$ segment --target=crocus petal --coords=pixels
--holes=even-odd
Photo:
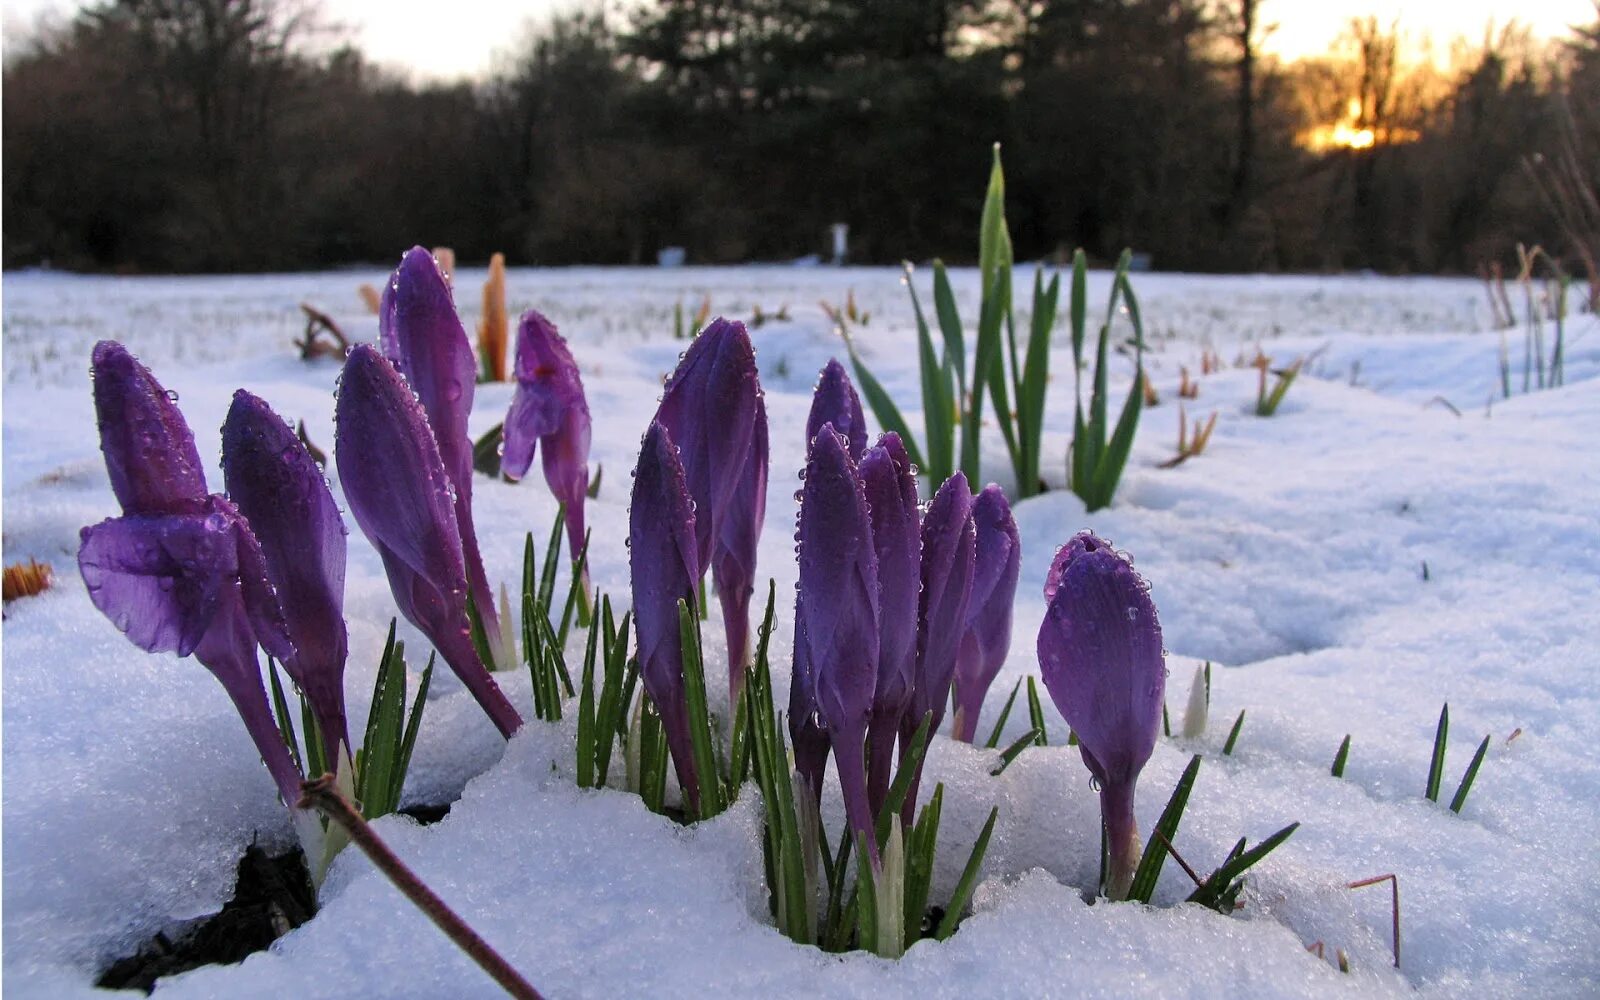
[[[283,664],[310,702],[322,728],[333,761],[340,740],[348,747],[342,682],[347,653],[347,634],[342,610],[347,546],[344,524],[319,468],[293,430],[258,397],[239,389],[222,428],[224,477],[229,496],[246,517],[263,553],[269,578],[273,580],[296,650]]]
[[[876,682],[879,654],[879,583],[870,512],[844,438],[825,424],[811,443],[799,516],[799,591],[797,615],[805,621],[804,634],[819,720],[830,737],[851,826],[871,839],[874,825],[865,783],[865,735]]]
[[[484,668],[467,635],[465,571],[449,476],[445,472],[428,420],[396,369],[367,344],[351,350],[342,374],[336,408],[336,464],[351,514],[381,556],[396,603],[403,615],[426,634],[504,735],[510,736],[522,721]]]
[[[658,420],[652,422],[643,440],[630,505],[629,558],[640,677],[660,713],[679,782],[691,804],[698,808],[698,786],[693,761],[683,686],[683,656],[678,607],[680,599],[693,607],[700,574],[697,558],[694,506],[686,486],[684,470],[669,432]]]
[[[946,712],[960,639],[965,625],[975,559],[975,536],[971,517],[972,495],[964,475],[958,471],[941,485],[927,509],[921,528],[922,563],[918,621],[918,655],[912,695],[900,724],[900,759],[905,760],[915,733],[925,718],[931,716],[929,738],[938,731]],[[902,821],[908,828],[913,821],[922,768],[919,761],[902,808]]]
[[[1058,550],[1047,573],[1044,591],[1045,598],[1047,603],[1053,599],[1057,591],[1061,577],[1072,560],[1089,550],[1096,544],[1105,545],[1090,532],[1084,531],[1075,536]]]
[[[958,653],[954,689],[959,718],[957,738],[971,742],[986,693],[1004,663],[1010,648],[1013,609],[1020,567],[1020,538],[1004,492],[992,483],[979,494],[972,505],[976,541],[974,574],[966,628]]]
[[[1062,716],[1077,735],[1087,764],[1102,783],[1124,783],[1135,779],[1153,751],[1160,724],[1166,672],[1159,621],[1147,587],[1128,560],[1097,536],[1083,531],[1067,545],[1076,553],[1065,561],[1039,633],[1038,650],[1043,680]]]
[[[768,461],[767,423],[757,367],[748,333],[743,324],[719,318],[704,330],[685,353],[666,388],[656,416],[679,447],[689,492],[696,504],[697,567],[716,571],[730,648],[730,688],[736,693],[742,677],[747,641],[749,592],[753,590],[756,546],[764,519]]]
[[[180,656],[190,656],[215,617],[225,588],[237,584],[237,541],[219,532],[208,530],[203,515],[128,515],[82,529],[78,564],[92,602],[138,647],[150,653],[175,652]]]
[[[804,622],[797,608],[789,709],[787,719],[796,770],[803,780],[816,805],[820,803],[828,753],[830,748],[828,735],[817,718],[815,691],[807,645],[804,636]]]
[[[530,310],[521,316],[516,343],[514,373],[517,386],[504,426],[504,450],[502,454],[502,472],[508,479],[519,480],[529,468],[538,441],[561,430],[571,411],[581,409],[587,424],[588,408],[577,366],[564,340],[550,322],[536,311]]]
[[[835,359],[830,359],[822,371],[815,389],[806,429],[806,442],[812,441],[822,426],[831,423],[837,433],[845,437],[851,459],[859,459],[867,447],[867,432],[864,414],[859,398],[843,366]]]
[[[140,514],[191,512],[199,509],[208,491],[193,435],[173,399],[147,369],[116,341],[101,341],[95,345],[92,358],[93,392],[102,447],[113,492],[125,513]]]
[[[455,490],[453,502],[466,575],[477,608],[491,634],[499,629],[493,595],[484,573],[471,512],[472,480],[472,443],[467,426],[474,397],[477,366],[469,340],[454,307],[450,288],[431,253],[419,246],[407,251],[393,274],[382,304],[388,315],[380,315],[380,343],[418,397],[434,435],[442,465]]]
[[[893,743],[912,692],[916,668],[921,555],[917,484],[906,449],[897,434],[889,432],[861,457],[857,470],[870,511],[874,548],[877,556],[880,600],[879,659],[869,732],[869,792],[875,814],[887,790],[892,764]]]
[[[974,527],[971,520],[972,496],[964,474],[957,472],[940,486],[922,521],[922,588],[919,609],[918,664],[911,709],[904,726],[913,731],[927,713],[933,713],[932,731],[937,731],[946,711],[960,637],[964,633],[976,556]]]

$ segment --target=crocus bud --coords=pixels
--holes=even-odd
[[[1011,640],[1012,616],[1020,565],[1020,538],[1004,492],[992,483],[975,498],[972,515],[975,531],[975,566],[966,627],[958,652],[954,680],[955,738],[969,743],[973,740],[985,695],[1008,655]]]
[[[381,556],[398,609],[428,638],[507,738],[521,726],[521,719],[483,665],[471,641],[466,610],[466,576],[451,483],[426,416],[397,369],[367,344],[351,350],[342,373],[336,407],[335,461],[351,514]]]
[[[865,737],[876,681],[879,656],[879,585],[870,514],[844,438],[825,425],[811,443],[798,519],[799,570],[797,615],[806,625],[796,639],[804,642],[819,721],[828,734],[840,780],[847,816],[855,833],[866,835],[876,857],[875,825],[866,788]]]
[[[457,313],[447,279],[431,253],[418,245],[405,253],[391,278],[380,305],[380,346],[416,393],[433,433],[441,463],[455,491],[453,505],[470,592],[489,635],[499,633],[494,597],[484,572],[472,517],[472,441],[467,428],[475,391],[477,366],[468,337]]]
[[[1151,756],[1160,727],[1166,673],[1161,630],[1148,589],[1127,558],[1114,551],[1107,542],[1085,530],[1063,547],[1052,570],[1052,592],[1036,643],[1042,676],[1058,710],[1078,737],[1082,757],[1098,785],[1109,854],[1107,893],[1111,899],[1125,899],[1142,852],[1134,811],[1134,791],[1140,771]]]
[[[198,510],[208,492],[203,470],[190,429],[167,390],[119,342],[103,340],[95,345],[92,356],[93,392],[102,448],[114,494],[125,513],[173,513]]]
[[[925,514],[921,528],[922,557],[918,628],[918,662],[911,700],[901,722],[901,759],[922,720],[931,714],[930,734],[937,732],[947,709],[958,647],[965,627],[975,561],[975,534],[971,516],[972,496],[965,475],[957,471],[939,487]],[[902,810],[902,823],[911,826],[922,767],[919,763]]]
[[[812,405],[807,422],[806,439],[808,445],[825,424],[832,424],[836,432],[845,438],[850,456],[858,461],[867,448],[867,432],[864,414],[859,398],[843,366],[835,359],[830,359],[823,369],[814,391]]]
[[[748,654],[749,604],[755,581],[757,545],[764,520],[769,463],[767,418],[753,348],[744,325],[719,318],[704,330],[685,353],[664,392],[656,417],[677,444],[689,492],[695,502],[697,569],[712,569],[723,616],[729,654],[730,695],[736,703]]]
[[[696,511],[685,481],[685,472],[669,432],[659,421],[653,421],[645,434],[635,475],[629,515],[629,560],[640,677],[659,713],[680,785],[692,809],[699,811],[699,784],[694,762],[683,679],[683,651],[678,604],[681,599],[693,609],[700,577],[696,542]]]
[[[340,761],[340,742],[349,750],[343,684],[348,636],[342,611],[347,549],[344,525],[321,471],[292,429],[259,398],[242,389],[237,391],[222,429],[224,478],[228,496],[246,518],[262,549],[268,575],[276,589],[296,652],[282,662],[306,697],[319,724],[329,761]]]
[[[917,482],[907,451],[898,435],[889,431],[863,455],[856,469],[871,516],[873,542],[877,559],[880,601],[879,660],[868,735],[868,775],[869,797],[874,815],[879,811],[887,792],[893,763],[893,749],[901,719],[911,698],[916,668],[921,556]]]
[[[564,504],[569,550],[575,560],[584,542],[584,507],[589,479],[587,463],[591,438],[590,414],[578,368],[565,341],[546,318],[531,309],[521,317],[517,337],[514,373],[517,386],[505,423],[501,472],[509,479],[520,480],[530,466],[537,445],[543,448],[543,473],[553,496]]]
[[[1182,733],[1183,739],[1198,739],[1204,736],[1208,724],[1209,695],[1205,667],[1197,667],[1193,679],[1184,719]]]
[[[803,782],[815,806],[820,803],[830,745],[827,732],[822,727],[817,715],[815,691],[803,618],[797,601],[789,708],[787,718],[796,772]]]

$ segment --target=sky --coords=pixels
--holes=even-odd
[[[409,69],[418,77],[442,79],[481,75],[490,67],[494,52],[514,48],[526,32],[529,21],[542,22],[554,13],[582,5],[584,0],[450,0],[321,0],[328,16],[352,29],[356,43],[375,61]],[[1265,49],[1287,59],[1323,52],[1350,18],[1375,13],[1386,22],[1398,16],[1403,31],[1431,34],[1439,52],[1448,51],[1450,39],[1461,34],[1477,42],[1491,18],[1503,24],[1508,10],[1542,37],[1564,35],[1569,24],[1592,23],[1597,16],[1593,0],[1519,0],[1513,5],[1496,0],[1263,0],[1261,20],[1278,28],[1267,36]],[[63,15],[79,6],[72,0],[3,0],[3,28],[8,35],[31,24],[43,11]]]

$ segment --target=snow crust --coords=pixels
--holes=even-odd
[[[378,824],[395,849],[547,995],[1105,996],[1594,995],[1600,991],[1600,697],[1600,390],[1600,323],[1585,315],[1568,321],[1567,387],[1498,400],[1499,343],[1477,282],[1433,279],[1137,276],[1160,406],[1146,412],[1116,504],[1090,516],[1063,486],[1073,407],[1068,338],[1057,336],[1043,465],[1053,491],[1015,507],[1024,550],[1012,652],[984,707],[983,738],[1016,680],[1033,673],[1042,581],[1055,547],[1086,526],[1132,554],[1151,586],[1170,652],[1168,702],[1178,732],[1196,664],[1215,664],[1209,728],[1200,740],[1162,739],[1140,783],[1139,826],[1148,832],[1191,752],[1207,755],[1176,846],[1204,874],[1244,835],[1253,842],[1296,820],[1299,832],[1255,871],[1243,910],[1229,917],[1181,904],[1188,878],[1169,863],[1153,908],[1085,903],[1098,863],[1098,809],[1076,749],[1031,748],[995,779],[997,753],[935,739],[924,786],[947,785],[933,898],[947,898],[991,805],[1001,809],[972,916],[948,943],[920,943],[899,963],[797,947],[773,930],[762,897],[759,804],[751,793],[719,819],[688,829],[647,813],[635,795],[572,786],[572,726],[533,723],[506,745],[448,671],[436,673],[406,800],[456,805],[430,828],[396,816]],[[248,386],[331,451],[335,364],[293,357],[302,299],[328,309],[355,339],[376,336],[354,287],[384,280],[377,270],[248,278],[120,279],[25,273],[4,278],[4,558],[53,562],[57,588],[8,607],[3,633],[3,973],[8,994],[39,997],[85,996],[103,965],[225,902],[244,845],[289,846],[290,826],[221,688],[199,664],[136,651],[91,607],[74,567],[78,528],[116,513],[98,450],[85,370],[94,339],[121,338],[175,391],[208,457],[234,387]],[[670,271],[511,271],[510,309],[541,308],[562,328],[583,368],[604,484],[590,511],[592,580],[625,603],[627,470],[681,343],[671,339],[673,303],[741,319],[788,304],[790,318],[753,329],[773,433],[772,486],[759,566],[779,587],[774,679],[783,704],[792,614],[794,501],[810,387],[825,360],[844,351],[814,302],[854,296],[872,319],[855,337],[876,373],[920,428],[912,314],[895,271],[743,268]],[[239,966],[204,969],[162,981],[159,996],[496,996],[496,988],[352,851],[335,863],[317,918]],[[490,579],[516,581],[524,531],[542,542],[556,506],[536,474],[519,487],[477,479],[474,506]],[[353,529],[347,593],[350,717],[362,719],[393,604],[376,554]],[[1488,757],[1461,815],[1421,797],[1440,706],[1452,712],[1446,801],[1482,736],[1492,736]],[[1188,418],[1221,413],[1208,452],[1172,470],[1180,364],[1201,381]],[[1261,348],[1277,365],[1311,357],[1276,418],[1253,416],[1257,371],[1231,366]],[[1388,887],[1346,890],[1349,881],[1392,872],[1400,876],[1403,962],[1392,968]],[[478,434],[503,417],[511,386],[479,386],[471,430]],[[985,474],[1009,487],[1009,466],[998,433],[985,442]],[[469,330],[483,272],[465,268],[456,278]],[[964,317],[975,317],[976,275],[955,273]],[[525,714],[532,704],[525,673],[499,675]],[[716,612],[704,635],[710,664],[724,659]],[[1328,769],[1345,734],[1353,741],[1344,780]],[[1200,350],[1213,348],[1230,367],[1200,378]],[[1235,754],[1220,749],[1239,710],[1248,711]],[[1119,356],[1112,386],[1119,405],[1133,366]],[[1020,696],[1001,745],[1028,728]],[[401,623],[417,669],[427,642]],[[840,828],[838,792],[828,792],[824,822]],[[1521,331],[1508,334],[1519,388]],[[1053,742],[1067,731],[1045,697]],[[1102,302],[1107,276],[1095,274],[1090,302]]]

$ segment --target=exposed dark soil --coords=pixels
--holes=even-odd
[[[113,962],[98,978],[95,986],[111,989],[138,989],[151,994],[158,979],[204,966],[236,964],[307,921],[316,913],[316,900],[303,852],[297,849],[274,857],[251,845],[240,860],[234,897],[216,914],[190,924],[171,934],[159,933],[135,954]],[[414,805],[399,811],[425,826],[438,821],[449,813],[450,805]]]
[[[240,861],[235,895],[217,915],[203,919],[171,937],[160,933],[135,955],[115,961],[96,981],[97,987],[153,991],[156,979],[207,965],[237,963],[311,918],[317,906],[303,854],[299,849],[272,858],[252,844]]]

